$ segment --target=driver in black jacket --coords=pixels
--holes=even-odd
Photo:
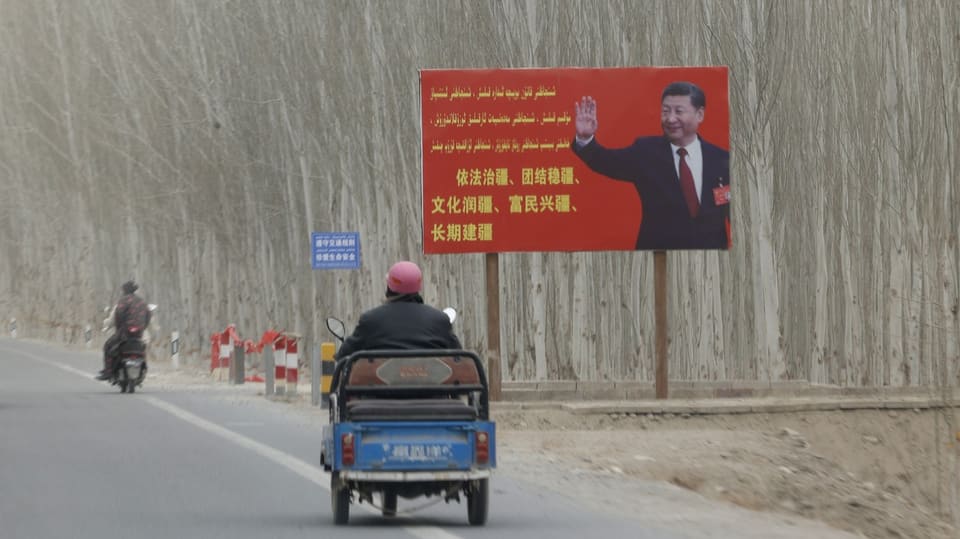
[[[135,294],[139,287],[135,281],[131,280],[124,283],[121,288],[123,294],[114,309],[113,317],[114,333],[104,344],[103,355],[104,368],[94,377],[98,380],[109,380],[117,363],[121,347],[125,341],[132,339],[141,339],[143,334],[150,322],[151,314],[147,303],[139,296]]]
[[[391,267],[386,277],[386,296],[383,304],[362,314],[352,334],[345,339],[335,356],[337,361],[332,387],[336,387],[343,359],[358,350],[391,349],[462,349],[461,343],[453,331],[451,320],[444,312],[426,304],[420,294],[422,289],[422,272],[414,262],[400,261]]]

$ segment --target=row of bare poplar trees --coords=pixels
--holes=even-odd
[[[382,296],[382,275],[395,259],[412,258],[425,266],[428,302],[458,307],[465,344],[482,352],[486,343],[483,255],[421,256],[418,68],[692,65],[730,66],[734,245],[731,251],[668,254],[671,378],[691,380],[800,380],[849,386],[954,386],[960,357],[960,163],[960,3],[952,0],[800,2],[730,1],[389,1],[0,0],[0,316],[19,318],[22,333],[78,340],[85,323],[99,327],[100,309],[117,298],[119,283],[131,277],[142,282],[144,296],[161,306],[157,323],[184,336],[184,350],[205,354],[210,334],[234,322],[244,337],[256,338],[270,326],[303,333],[309,341],[328,340],[322,320],[335,315],[351,323]],[[500,254],[501,336],[504,380],[653,380],[653,256],[646,252]],[[360,230],[363,240],[363,269],[352,273],[311,271],[309,233],[321,230]]]

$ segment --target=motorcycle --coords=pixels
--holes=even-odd
[[[146,328],[139,339],[129,339],[121,342],[117,359],[108,381],[113,385],[118,385],[123,393],[134,393],[136,387],[141,386],[146,376],[148,370],[146,356],[150,337]],[[104,321],[103,332],[113,328],[113,310]],[[157,304],[148,304],[148,309],[152,314],[157,308]]]

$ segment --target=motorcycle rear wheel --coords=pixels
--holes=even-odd
[[[130,379],[128,371],[125,367],[121,367],[118,373],[119,379],[119,385],[121,389],[121,393],[133,392],[134,381]]]

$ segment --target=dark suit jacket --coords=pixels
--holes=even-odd
[[[654,250],[669,249],[728,249],[726,222],[729,214],[729,202],[721,205],[715,204],[713,189],[729,185],[729,152],[700,139],[703,160],[702,185],[700,211],[696,218],[690,217],[680,186],[669,141],[661,136],[639,137],[631,146],[620,149],[608,149],[598,144],[595,138],[581,149],[574,140],[571,146],[575,154],[593,171],[616,180],[632,182],[640,195],[642,206],[642,222],[636,242],[636,249]]]

